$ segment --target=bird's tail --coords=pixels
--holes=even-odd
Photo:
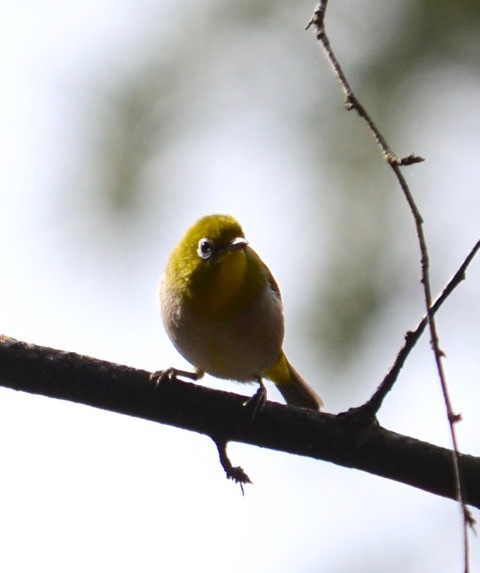
[[[272,381],[277,385],[278,389],[288,404],[315,410],[319,410],[323,405],[323,401],[315,391],[310,387],[290,364],[283,353],[282,354],[276,364],[270,369],[264,372],[263,376]]]

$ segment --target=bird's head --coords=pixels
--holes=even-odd
[[[245,268],[246,264],[246,250],[248,243],[244,236],[243,230],[237,220],[229,215],[214,214],[206,216],[197,221],[187,232],[174,249],[167,267],[167,276],[178,288],[187,287],[196,289],[207,288],[214,280],[229,281],[236,281]]]

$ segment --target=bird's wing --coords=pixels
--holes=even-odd
[[[266,272],[268,282],[271,289],[277,296],[280,301],[281,301],[281,295],[280,290],[278,284],[272,274],[268,267],[264,264],[265,274]]]

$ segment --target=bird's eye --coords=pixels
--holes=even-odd
[[[197,250],[198,255],[203,259],[206,260],[210,258],[213,252],[213,245],[211,241],[207,238],[203,238],[199,240]]]

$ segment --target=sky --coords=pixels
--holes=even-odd
[[[94,200],[83,204],[78,190],[93,177],[77,164],[91,153],[91,126],[85,125],[88,110],[95,109],[95,87],[104,77],[136,66],[138,53],[149,50],[151,36],[160,26],[165,30],[163,50],[182,16],[173,2],[23,2],[2,4],[0,57],[2,110],[0,187],[1,331],[15,338],[151,370],[168,365],[186,366],[164,334],[155,299],[156,286],[170,251],[190,223],[203,214],[222,210],[238,216],[252,245],[268,263],[282,288],[287,320],[286,349],[294,365],[309,379],[330,375],[307,353],[296,315],[307,292],[310,260],[298,251],[317,227],[292,191],[301,172],[301,157],[285,154],[287,134],[264,113],[238,116],[214,132],[201,133],[201,140],[174,141],[170,150],[169,181],[174,194],[190,188],[196,190],[164,215],[164,205],[154,201],[141,222],[120,234],[104,223]],[[1,476],[0,481],[0,567],[6,571],[177,571],[282,572],[407,570],[416,571],[462,570],[461,514],[454,503],[374,476],[330,464],[238,444],[228,446],[233,464],[242,466],[254,482],[242,497],[239,488],[225,479],[213,443],[203,436],[82,406],[0,389]],[[402,127],[402,142],[415,140],[416,153],[429,152],[427,165],[407,173],[427,212],[426,231],[433,244],[434,287],[440,289],[479,237],[478,222],[480,168],[477,159],[480,114],[477,103],[479,83],[459,68],[448,77],[431,73],[429,90],[419,91]],[[465,421],[458,428],[462,450],[478,453],[478,354],[480,266],[478,262],[438,319],[453,398]],[[395,400],[387,400],[379,420],[390,429],[449,446],[448,429],[428,344],[425,340],[413,354],[394,393]],[[373,352],[357,363],[366,380],[379,380],[401,344],[402,333],[416,322],[417,314],[404,312],[408,305],[399,301],[391,311],[391,322],[371,334],[385,333]],[[316,386],[332,413],[366,400],[371,389],[348,386],[339,378],[338,385]],[[208,385],[246,394],[254,390],[211,378]],[[472,572],[480,570],[479,539],[471,537]],[[75,172],[82,179],[74,193],[69,185]],[[274,388],[269,387],[269,398],[281,401]],[[308,20],[309,10],[295,17]]]

